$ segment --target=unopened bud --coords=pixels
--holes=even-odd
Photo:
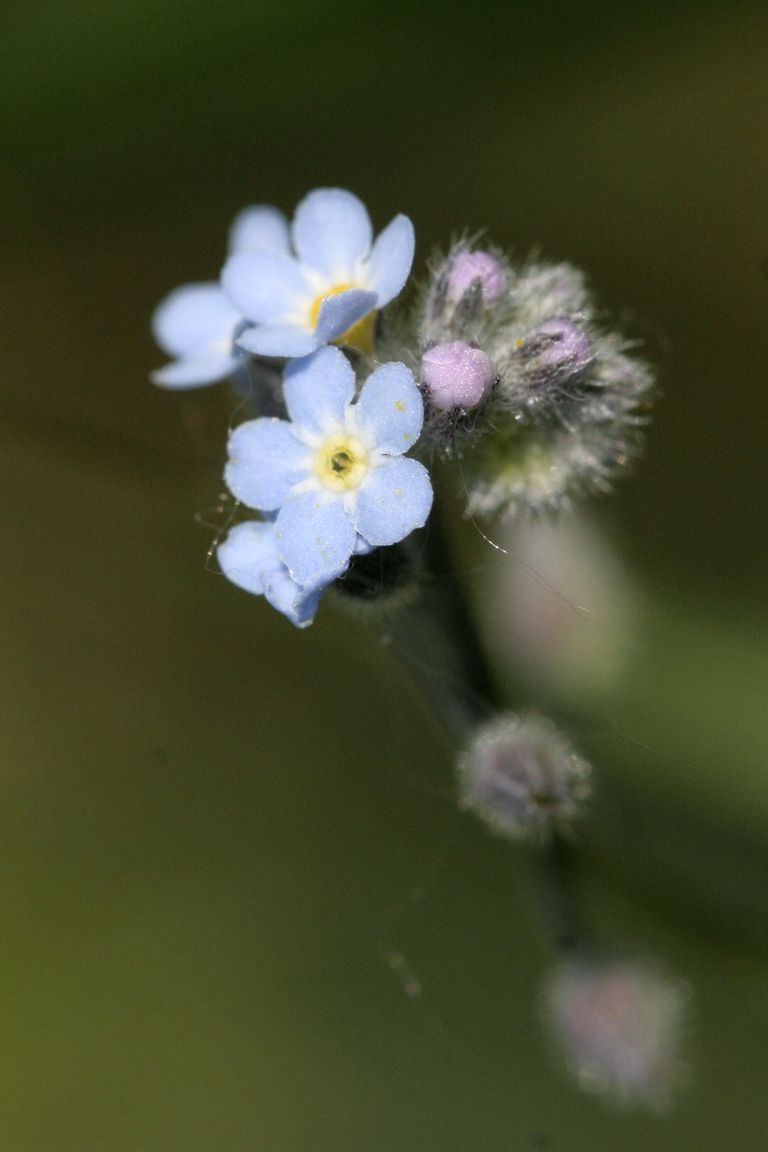
[[[502,263],[489,252],[481,250],[473,251],[463,249],[458,252],[453,259],[448,277],[448,297],[454,302],[458,301],[475,283],[479,284],[485,304],[490,304],[500,297],[506,285],[507,275]]]
[[[546,1005],[550,1026],[572,1072],[582,1088],[605,1095],[619,1104],[645,1106],[660,1112],[671,1105],[683,1071],[680,1052],[687,989],[651,965],[629,960],[569,960],[555,973],[546,992]]]
[[[542,717],[503,715],[480,726],[461,755],[457,764],[462,807],[473,809],[495,832],[514,838],[546,839],[554,829],[566,827],[577,817],[590,792],[590,766],[573,749],[554,724]]]
[[[616,691],[634,652],[639,604],[633,587],[609,541],[587,517],[563,514],[557,517],[518,517],[495,531],[495,541],[503,547],[488,570],[487,594],[482,597],[488,642],[501,665],[508,661],[521,667],[537,684],[570,700],[585,701]]]
[[[433,346],[424,353],[421,364],[421,380],[426,389],[432,406],[442,412],[457,408],[469,410],[477,408],[490,392],[495,376],[493,366],[489,358],[482,350],[463,341],[454,341]]]
[[[521,341],[520,353],[525,365],[525,372],[532,386],[545,386],[550,383],[563,384],[584,372],[591,362],[590,341],[582,328],[569,319],[553,318],[543,322]]]

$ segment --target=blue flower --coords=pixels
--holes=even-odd
[[[192,283],[177,288],[164,299],[155,311],[151,322],[156,343],[175,360],[151,374],[152,382],[162,387],[174,389],[186,389],[214,383],[232,374],[242,360],[235,346],[235,333],[243,319],[217,283]]]
[[[225,541],[217,547],[217,557],[223,573],[236,585],[256,595],[264,595],[268,602],[298,627],[305,627],[312,623],[320,596],[330,580],[304,589],[292,579],[285,564],[279,557],[276,544],[274,523],[267,521],[247,521],[238,525],[230,531]]]
[[[330,341],[341,340],[370,351],[374,310],[385,306],[401,291],[410,271],[414,250],[414,229],[408,217],[397,215],[373,243],[371,222],[366,209],[358,198],[342,189],[319,189],[310,193],[298,206],[289,232],[286,221],[279,223],[279,214],[263,208],[249,211],[262,213],[261,219],[245,214],[235,232],[239,245],[222,269],[222,284],[236,307],[254,325],[238,337],[238,344],[247,351],[264,356],[303,357]],[[256,245],[243,242],[255,222]],[[269,232],[271,242],[268,248],[258,238]],[[273,212],[268,229],[264,213]]]
[[[371,374],[355,403],[355,373],[342,351],[328,346],[288,365],[284,378],[285,403],[290,420],[261,418],[242,424],[231,434],[225,480],[235,497],[250,507],[275,515],[275,546],[292,579],[304,589],[332,580],[345,569],[353,552],[367,545],[374,547],[396,544],[426,522],[432,503],[432,490],[426,467],[403,455],[417,440],[423,423],[423,401],[409,369],[401,363],[383,364]]]

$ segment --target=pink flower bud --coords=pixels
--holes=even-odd
[[[548,1012],[555,1037],[580,1085],[627,1105],[645,1106],[660,1112],[671,1105],[684,1069],[680,1051],[687,996],[685,986],[669,978],[654,966],[637,961],[607,960],[567,961],[554,975],[547,990]]]
[[[421,364],[421,379],[426,388],[432,405],[439,410],[446,411],[455,408],[470,410],[477,407],[489,393],[494,380],[494,369],[489,357],[480,349],[461,340],[435,345],[424,353]]]
[[[529,370],[532,376],[539,376],[543,381],[563,379],[580,374],[589,365],[592,353],[589,339],[582,328],[565,318],[552,318],[542,323],[526,337],[523,350],[530,361]]]
[[[453,259],[448,280],[448,296],[454,301],[458,301],[475,281],[479,282],[485,304],[491,303],[500,297],[506,285],[506,273],[500,261],[490,253],[482,250],[474,251],[462,250]]]

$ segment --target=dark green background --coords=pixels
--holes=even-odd
[[[0,832],[0,993],[3,1005],[0,1146],[14,1152],[402,1152],[406,1150],[759,1152],[765,1146],[768,1007],[765,831],[768,824],[768,637],[765,578],[768,261],[768,29],[762,4],[600,3],[381,5],[286,0],[280,4],[29,1],[1,19],[2,430],[6,504]],[[216,276],[231,216],[249,201],[275,202],[288,211],[310,187],[349,186],[367,202],[377,227],[402,210],[416,223],[419,268],[433,247],[467,225],[524,255],[532,248],[585,266],[605,306],[648,345],[664,394],[638,474],[602,510],[647,599],[640,653],[609,699],[569,720],[602,782],[596,822],[582,850],[585,903],[609,944],[660,958],[694,987],[691,1087],[667,1119],[612,1112],[571,1088],[542,1039],[535,1002],[550,959],[532,920],[527,859],[454,812],[447,750],[392,657],[366,629],[324,607],[317,625],[305,634],[216,576],[204,557],[216,530],[225,434],[234,407],[222,388],[178,397],[151,389],[146,374],[162,360],[147,331],[153,305],[177,282]],[[412,1002],[386,964],[387,949],[403,952],[425,988]],[[431,878],[422,901],[401,903],[425,871]]]

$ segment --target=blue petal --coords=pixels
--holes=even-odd
[[[284,615],[297,627],[304,628],[312,623],[320,597],[328,584],[323,583],[311,588],[303,588],[292,579],[284,565],[268,577],[265,588],[265,596],[269,603]]]
[[[295,248],[302,262],[335,282],[348,280],[356,263],[367,256],[371,248],[372,228],[367,211],[361,201],[350,192],[340,189],[319,189],[312,192],[299,204],[294,217],[292,232]]]
[[[360,489],[356,506],[355,516],[357,531],[374,546],[390,545],[398,542],[426,523],[432,504],[433,493],[427,470],[419,462],[409,458],[388,459],[371,471]]]
[[[413,226],[409,218],[401,214],[395,217],[379,235],[373,247],[369,263],[369,286],[378,294],[378,307],[383,307],[399,294],[406,282],[412,266],[415,246],[415,236]]]
[[[377,293],[358,289],[349,289],[327,296],[320,304],[315,332],[318,341],[326,342],[342,335],[354,324],[377,305]]]
[[[236,252],[229,259],[222,270],[222,284],[227,294],[246,318],[258,324],[281,322],[287,317],[308,308],[311,302],[311,292],[303,271],[295,259],[287,254],[271,251]]]
[[[246,329],[237,339],[237,345],[249,352],[264,356],[292,358],[306,356],[318,347],[318,342],[315,336],[299,326],[269,324]]]
[[[215,383],[234,373],[240,364],[240,357],[233,355],[228,356],[202,356],[198,358],[179,359],[153,372],[150,378],[155,385],[169,389],[187,389]]]
[[[338,348],[324,347],[317,350],[313,355],[291,361],[287,366],[284,375],[284,399],[290,419],[300,428],[323,435],[334,427],[345,423],[345,410],[355,395],[355,373],[345,355]]]
[[[376,369],[365,383],[355,407],[358,429],[363,436],[379,449],[388,454],[398,456],[409,450],[419,437],[422,428],[424,412],[422,396],[414,381],[411,371],[402,363],[387,363]]]
[[[217,556],[221,569],[230,581],[255,595],[264,594],[266,577],[284,567],[276,552],[273,523],[259,521],[248,521],[238,525],[230,531],[227,537],[217,548]]]
[[[318,491],[309,491],[290,497],[283,505],[275,523],[278,550],[292,577],[299,585],[310,586],[332,580],[346,570],[355,544],[356,533],[351,519],[344,510],[343,501],[334,495],[330,497]]]
[[[250,507],[265,511],[272,511],[280,507],[293,487],[307,477],[311,461],[308,448],[296,438],[289,423],[275,418],[259,418],[242,424],[230,435],[228,446],[230,458],[225,470],[226,483],[235,497]]]
[[[250,521],[239,524],[231,530],[226,539],[217,549],[217,556],[224,575],[236,585],[256,595],[263,594],[269,603],[288,618],[296,627],[305,627],[312,622],[318,602],[326,584],[303,588],[291,578],[286,567],[277,555],[274,524],[266,521]]]
[[[252,251],[272,251],[290,254],[290,235],[288,221],[284,214],[272,206],[259,205],[246,208],[237,216],[230,230],[229,243],[229,253]]]
[[[211,343],[231,343],[235,328],[242,317],[229,300],[219,284],[212,282],[186,284],[172,291],[155,310],[152,320],[154,338],[163,350],[175,357],[185,356],[199,351]]]

